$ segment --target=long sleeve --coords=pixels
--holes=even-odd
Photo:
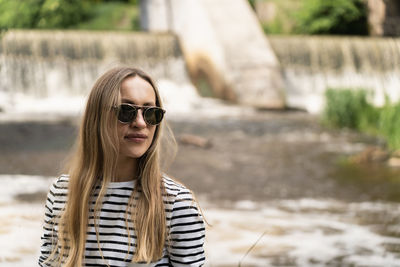
[[[53,243],[55,242],[54,233],[54,216],[53,212],[54,196],[54,183],[50,189],[48,193],[45,205],[44,221],[43,226],[43,232],[41,238],[41,247],[39,261],[39,266],[46,266],[43,262],[48,258],[51,253],[53,249]]]
[[[205,261],[205,255],[203,246],[205,237],[205,228],[203,219],[190,191],[185,188],[181,188],[181,189],[176,196],[172,211],[170,234],[170,244],[168,247],[168,251],[171,264],[176,267],[191,266],[203,266]]]
[[[58,232],[56,219],[58,218],[60,212],[65,204],[66,197],[67,193],[67,187],[66,183],[68,178],[61,176],[52,184],[48,193],[45,205],[44,221],[43,226],[43,232],[41,238],[41,244],[39,260],[38,259],[39,266],[51,266],[51,263],[44,263],[49,257],[51,254],[57,241],[57,236]]]

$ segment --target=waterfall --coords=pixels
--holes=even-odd
[[[180,82],[188,81],[184,63],[177,39],[173,35],[163,34],[131,33],[101,32],[55,31],[9,31],[2,37],[0,47],[0,63],[1,67],[0,76],[1,80],[0,91],[20,92],[40,97],[44,97],[55,94],[73,95],[87,93],[96,78],[104,71],[113,65],[122,64],[137,66],[145,70],[157,79],[165,78]]]
[[[320,112],[324,102],[324,93],[327,88],[338,88],[363,89],[371,91],[373,95],[371,102],[379,106],[385,103],[385,95],[393,101],[400,100],[400,38],[377,38],[343,37],[289,36],[270,36],[269,40],[281,64],[285,81],[287,106],[305,109],[312,112]]]
[[[160,92],[170,95],[165,97],[177,112],[192,110],[204,105],[204,99],[200,99],[188,76],[185,61],[177,38],[173,34],[101,32],[71,31],[44,31],[15,30],[4,33],[0,38],[0,110],[12,110],[21,98],[29,97],[20,108],[30,111],[28,103],[32,103],[39,99],[43,100],[58,98],[60,104],[56,104],[56,109],[67,105],[66,100],[87,95],[94,82],[105,70],[120,64],[136,66],[143,69],[161,83]],[[400,100],[400,38],[327,37],[303,36],[268,36],[270,43],[280,62],[285,83],[286,105],[290,107],[299,108],[318,113],[324,106],[324,93],[327,88],[362,88],[373,92],[372,102],[377,105],[383,105],[386,96],[395,101]]]
[[[158,81],[170,81],[167,85],[174,87],[183,86],[185,90],[189,90],[195,93],[195,89],[190,83],[181,50],[177,38],[171,34],[153,34],[137,32],[132,33],[71,31],[40,31],[14,30],[5,33],[1,38],[0,43],[0,109],[8,110],[10,106],[15,106],[20,98],[30,98],[24,102],[34,102],[50,100],[55,103],[86,96],[97,78],[105,71],[110,68],[121,64],[138,67],[144,70]],[[25,110],[29,110],[29,104],[24,103]]]
[[[0,120],[18,120],[50,118],[48,114],[55,114],[49,119],[56,119],[64,115],[79,116],[82,112],[86,97],[97,78],[105,71],[114,66],[122,64],[141,68],[151,75],[156,81],[167,112],[166,116],[185,116],[192,111],[199,118],[203,116],[218,116],[226,114],[241,114],[253,111],[248,108],[242,108],[225,105],[216,99],[205,99],[200,97],[189,78],[186,66],[178,40],[175,35],[163,33],[147,33],[137,32],[133,33],[70,31],[42,31],[15,30],[4,33],[0,41]]]

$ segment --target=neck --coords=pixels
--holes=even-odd
[[[121,182],[135,180],[137,177],[137,171],[138,159],[130,158],[125,157],[123,158],[120,157],[118,160],[117,169],[116,175],[114,179],[115,182]]]

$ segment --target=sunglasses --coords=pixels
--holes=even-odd
[[[142,110],[143,111],[142,115],[144,119],[145,122],[149,125],[156,125],[160,124],[166,111],[159,107],[151,106],[141,106],[130,104],[122,104],[117,107],[115,107],[118,111],[118,120],[122,123],[126,124],[130,123],[136,119],[137,118],[138,110]]]

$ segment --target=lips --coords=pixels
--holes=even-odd
[[[138,143],[143,142],[147,139],[147,135],[146,134],[136,133],[130,133],[132,134],[128,134],[124,136],[124,139],[130,141]]]

